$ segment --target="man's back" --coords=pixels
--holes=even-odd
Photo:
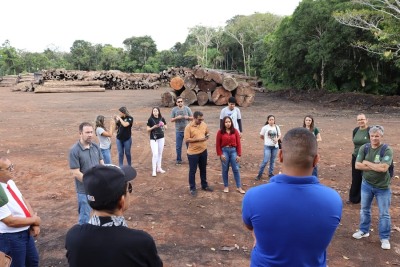
[[[252,266],[326,266],[326,250],[341,219],[342,201],[338,193],[330,188],[319,184],[318,179],[314,177],[292,177],[281,174],[274,177],[269,184],[254,187],[247,192],[243,201],[243,219],[245,224],[253,227],[257,243],[251,254]]]
[[[124,226],[115,226],[109,227],[101,226],[97,226],[89,224],[76,225],[69,230],[66,237],[66,245],[68,262],[70,267],[92,266],[101,267],[105,267],[116,266],[120,267],[129,266],[163,266],[162,262],[158,255],[154,240],[150,235],[143,231],[128,228]]]

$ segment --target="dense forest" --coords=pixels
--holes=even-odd
[[[225,26],[216,28],[201,26],[191,28],[184,43],[177,42],[170,50],[158,51],[156,43],[150,36],[135,36],[127,38],[123,41],[123,49],[106,44],[93,44],[84,40],[75,40],[68,53],[47,49],[41,53],[34,53],[14,48],[8,40],[0,46],[0,76],[30,72],[36,72],[46,69],[63,68],[73,70],[120,70],[124,72],[149,73],[157,73],[170,67],[191,67],[198,65],[208,68],[239,71],[247,75],[260,77],[268,89],[289,88],[301,90],[322,90],[346,92],[352,91],[388,95],[400,95],[400,1],[393,0],[303,0],[291,16],[283,17],[268,13],[255,13],[248,16],[238,15],[227,21]]]

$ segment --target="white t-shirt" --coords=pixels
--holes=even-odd
[[[221,121],[224,117],[228,116],[232,119],[235,129],[239,131],[240,132],[239,126],[238,123],[238,119],[241,119],[241,113],[239,108],[235,107],[234,108],[233,110],[230,110],[229,107],[226,107],[221,110],[220,117]]]
[[[8,184],[2,183],[0,183],[8,197],[8,203],[0,208],[0,220],[1,220],[11,215],[15,217],[19,217],[26,218],[25,213],[11,194],[9,190],[7,189],[7,185],[9,185],[23,204],[26,206],[23,200],[21,192],[18,189],[14,182],[15,181],[10,180],[6,183]],[[0,233],[11,233],[20,232],[29,229],[30,226],[18,227],[19,228],[9,227],[1,221],[0,222]]]
[[[111,145],[111,141],[110,137],[102,136],[102,133],[106,130],[102,129],[104,128],[98,127],[96,129],[96,134],[99,140],[99,145],[101,149],[109,149]]]
[[[264,136],[264,145],[269,146],[275,146],[277,149],[278,147],[278,142],[275,143],[274,140],[281,132],[279,126],[277,125],[271,126],[268,124],[264,126],[263,126],[259,134]]]

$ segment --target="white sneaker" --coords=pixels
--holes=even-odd
[[[156,170],[158,171],[156,172],[161,173],[165,173],[166,171],[160,168]]]
[[[356,239],[360,239],[364,237],[368,237],[369,235],[369,233],[365,233],[359,230],[357,232],[352,235],[352,237]]]
[[[387,250],[389,250],[391,248],[390,243],[388,239],[382,239],[381,242],[381,248]]]
[[[152,175],[152,177],[156,177],[156,172],[153,172]]]

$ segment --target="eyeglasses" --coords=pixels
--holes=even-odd
[[[183,101],[177,101],[177,103],[183,103]]]
[[[376,128],[382,131],[383,133],[384,129],[383,126],[377,125],[373,126],[372,125],[371,129]]]
[[[199,121],[204,121],[204,119],[202,118],[194,118]]]
[[[132,184],[130,183],[128,183],[128,192],[131,193],[132,193],[133,189]]]
[[[357,119],[357,121],[363,121],[367,119],[365,119]]]

